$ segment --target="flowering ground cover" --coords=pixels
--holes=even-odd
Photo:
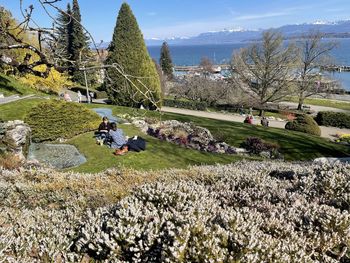
[[[350,216],[349,212],[350,196],[350,165],[321,166],[308,163],[258,162],[243,161],[229,165],[204,166],[181,170],[167,170],[156,172],[138,172],[130,170],[111,170],[95,174],[64,173],[40,168],[34,169],[22,168],[14,171],[0,170],[0,258],[6,262],[202,262],[348,262],[350,258]]]

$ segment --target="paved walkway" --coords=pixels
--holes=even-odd
[[[193,116],[209,118],[219,120],[228,121],[239,122],[243,123],[245,117],[243,116],[232,114],[227,114],[215,112],[196,111],[192,110],[183,109],[167,107],[163,107],[161,111],[167,112]],[[350,129],[340,129],[340,128],[320,126],[321,130],[321,137],[332,139],[334,139],[334,135],[338,133],[345,133],[350,134]],[[269,120],[269,126],[271,127],[284,129],[286,121],[281,121]],[[256,118],[254,123],[260,123],[260,119]]]
[[[345,112],[350,113],[350,111],[341,109],[334,108],[332,107],[320,106],[307,104],[310,108],[310,110],[316,113],[320,112],[321,111],[326,111],[341,112]],[[298,103],[288,102],[280,102],[281,105],[285,105],[291,107],[289,108],[297,109]]]
[[[4,104],[14,102],[19,100],[26,99],[33,97],[35,97],[35,95],[28,95],[21,97],[18,95],[11,95],[11,96],[0,98],[0,104]]]

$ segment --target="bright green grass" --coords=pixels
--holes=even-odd
[[[304,102],[304,105],[309,105],[322,106],[336,108],[350,111],[350,102],[339,101],[327,99],[310,98],[306,98]],[[293,102],[298,103],[298,98],[296,97],[290,97],[286,100]]]
[[[311,160],[318,157],[325,156],[331,156],[338,157],[350,155],[350,147],[343,145],[339,145],[322,138],[298,132],[288,131],[283,129],[259,127],[241,123],[230,122],[175,114],[164,114],[160,117],[159,113],[129,108],[107,105],[90,104],[85,106],[92,108],[106,107],[112,109],[115,116],[126,114],[155,118],[164,120],[169,119],[175,119],[185,122],[191,122],[209,129],[215,137],[223,139],[228,143],[237,147],[249,136],[254,136],[259,137],[267,141],[276,143],[280,145],[280,150],[286,160],[298,161],[301,160]],[[236,160],[241,157],[203,153],[188,149],[144,135],[135,127],[128,125],[120,125],[128,136],[140,135],[146,139],[148,143],[147,151],[140,153],[129,153],[124,156],[114,156],[112,150],[102,146],[96,145],[91,133],[87,133],[73,138],[68,142],[77,146],[80,151],[87,157],[88,162],[79,167],[74,169],[75,171],[88,172],[95,172],[112,167],[130,167],[138,169],[158,169],[175,167],[180,168],[188,165],[222,163],[228,163]],[[37,104],[41,100],[26,100],[4,105],[0,105],[0,117],[7,120],[14,119],[22,119],[25,114],[29,109]]]
[[[8,96],[16,94],[23,96],[23,95],[36,94],[44,94],[27,85],[23,84],[19,81],[14,78],[0,73],[0,93],[5,94],[3,95]]]
[[[350,147],[343,145],[336,144],[323,138],[302,133],[275,128],[267,128],[240,123],[217,120],[169,113],[165,113],[160,117],[164,120],[169,119],[175,119],[184,122],[192,122],[200,126],[208,128],[214,136],[224,139],[228,143],[237,147],[249,136],[254,136],[259,137],[269,142],[277,143],[280,147],[280,152],[284,155],[285,159],[290,161],[307,160],[311,160],[318,157],[329,156],[340,157],[342,156],[350,156]],[[159,113],[114,106],[107,106],[112,107],[113,111],[116,116],[127,113],[131,115],[138,115],[142,116],[155,117],[159,118]],[[91,104],[89,107],[93,107]]]
[[[10,103],[4,104],[0,104],[0,120],[6,121],[11,120],[24,120],[25,115],[29,112],[31,108],[32,108],[44,100],[42,99],[22,99],[24,100],[20,100]]]
[[[185,148],[171,143],[165,142],[143,134],[135,127],[130,125],[119,125],[124,131],[124,133],[130,136],[136,135],[141,136],[147,140],[147,147],[146,151],[138,153],[134,152],[129,152],[122,156],[117,156],[113,155],[113,149],[110,149],[105,146],[100,146],[96,144],[92,133],[87,133],[76,137],[67,142],[74,145],[79,149],[79,151],[87,157],[88,162],[78,167],[73,169],[73,171],[84,172],[99,172],[111,167],[124,168],[132,168],[138,170],[155,170],[173,168],[185,168],[190,165],[196,165],[222,163],[223,164],[230,163],[242,159],[243,157],[232,155],[215,154],[205,153]]]

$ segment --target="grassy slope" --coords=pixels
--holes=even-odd
[[[308,98],[304,100],[304,105],[312,105],[329,107],[341,109],[350,111],[350,102],[340,101],[325,99],[312,98]],[[291,97],[287,100],[293,102],[298,103],[298,98],[294,97]]]
[[[5,94],[3,95],[8,96],[16,94],[20,95],[39,94],[43,94],[29,86],[23,84],[14,78],[0,73],[0,93]]]
[[[18,119],[19,120],[23,120],[26,114],[29,112],[31,108],[35,106],[39,103],[43,101],[42,99],[24,99],[26,100],[21,100],[14,102],[0,105],[0,120],[8,121],[9,120],[14,120]]]
[[[286,160],[310,160],[314,158],[325,156],[345,156],[350,155],[350,147],[333,143],[323,138],[302,133],[274,128],[267,128],[240,123],[222,121],[182,115],[166,113],[161,117],[164,119],[176,119],[185,122],[193,122],[198,125],[208,128],[216,137],[224,138],[226,142],[235,146],[239,146],[248,136],[256,136],[270,142],[278,143],[281,147],[281,152],[283,153]],[[139,110],[132,110],[119,107],[113,107],[114,115],[120,115],[128,111],[131,114],[146,114]],[[156,116],[158,113],[147,113],[148,116]]]
[[[188,149],[147,136],[143,134],[135,127],[128,125],[121,125],[120,127],[124,130],[125,134],[132,135],[139,135],[146,139],[147,143],[147,147],[146,151],[138,153],[134,152],[130,152],[123,156],[116,156],[112,154],[113,150],[103,146],[96,145],[95,141],[92,137],[94,133],[89,133],[78,136],[70,140],[69,143],[78,147],[80,152],[90,161],[72,170],[82,172],[98,172],[112,167],[127,168],[133,168],[137,170],[156,170],[170,168],[185,168],[189,165],[195,165],[221,163],[230,163],[234,161],[241,160],[243,157],[232,155],[210,154]]]
[[[161,141],[151,137],[143,135],[139,130],[132,126],[128,125],[121,125],[128,136],[140,135],[148,140],[148,150],[142,153],[129,153],[124,156],[114,156],[111,149],[96,145],[91,133],[83,134],[72,139],[68,142],[77,146],[82,153],[88,158],[88,162],[73,170],[85,172],[96,172],[111,167],[130,167],[144,169],[158,169],[174,167],[185,167],[190,164],[194,165],[220,163],[228,163],[241,158],[236,156],[232,156],[203,153],[183,148],[173,144]],[[258,127],[240,123],[228,122],[196,117],[174,114],[164,114],[161,119],[175,119],[186,122],[192,121],[196,124],[207,128],[212,132],[214,136],[222,138],[228,143],[235,146],[239,146],[248,136],[256,136],[268,141],[278,143],[281,147],[281,151],[284,155],[286,160],[310,160],[317,157],[324,156],[341,156],[350,155],[350,147],[342,145],[335,144],[322,138],[301,133],[281,129]],[[24,115],[32,107],[41,101],[39,100],[25,100],[14,103],[0,105],[0,117],[6,120],[17,119],[23,119]],[[140,115],[150,117],[159,117],[158,113],[107,105],[102,106],[112,108],[116,116],[125,114]],[[102,105],[88,105],[89,108],[100,107]]]

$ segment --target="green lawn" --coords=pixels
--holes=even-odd
[[[214,136],[222,138],[228,143],[234,146],[238,146],[249,136],[254,136],[259,137],[267,141],[279,144],[281,153],[284,155],[285,159],[290,161],[305,160],[311,160],[318,157],[327,156],[334,156],[338,157],[343,156],[350,156],[350,147],[333,143],[323,138],[298,132],[290,131],[284,129],[270,128],[266,128],[259,126],[254,126],[247,124],[202,118],[177,114],[166,113],[161,116],[162,120],[171,119],[176,119],[185,122],[192,122],[200,126],[208,128]],[[159,118],[159,114],[154,112],[148,112],[140,110],[126,108],[114,106],[107,106],[113,108],[113,111],[116,116],[127,113],[131,115],[136,115],[154,117]]]
[[[240,123],[231,122],[188,116],[177,114],[162,114],[136,109],[107,105],[87,104],[86,106],[90,108],[107,107],[112,109],[115,116],[119,116],[127,114],[135,116],[140,116],[161,119],[161,120],[174,119],[185,122],[192,122],[200,126],[208,128],[216,138],[222,138],[228,143],[237,147],[249,136],[257,136],[267,141],[276,143],[280,145],[280,150],[286,160],[292,161],[309,160],[323,156],[350,156],[350,147],[334,143],[322,138],[302,133],[273,128],[267,128]],[[70,140],[69,143],[76,145],[79,150],[87,157],[88,162],[72,170],[84,172],[97,172],[110,167],[129,167],[137,169],[144,169],[181,168],[191,165],[222,163],[229,163],[237,160],[243,157],[224,155],[204,153],[188,149],[144,135],[132,125],[120,125],[128,136],[140,135],[146,139],[148,147],[147,151],[140,153],[129,153],[124,156],[114,156],[112,150],[104,146],[100,146],[96,144],[92,133],[83,134]],[[0,105],[0,119],[8,120],[15,119],[23,119],[24,115],[32,107],[37,104],[41,100],[24,100],[17,102],[4,105]]]
[[[88,162],[78,167],[73,169],[74,171],[85,172],[99,172],[107,168],[116,167],[132,168],[138,170],[156,170],[170,168],[185,168],[189,165],[196,165],[222,163],[230,163],[242,159],[243,157],[232,155],[213,154],[200,152],[195,150],[187,149],[183,147],[156,139],[152,137],[142,134],[136,127],[128,125],[119,125],[127,135],[136,135],[141,136],[147,140],[147,147],[146,151],[138,153],[134,152],[129,152],[122,156],[117,156],[113,155],[113,149],[110,149],[106,146],[102,146],[95,144],[95,140],[93,137],[93,133],[87,133],[76,137],[68,141],[68,143],[75,145],[81,153],[85,155],[88,160]]]
[[[329,107],[341,109],[350,111],[350,102],[340,101],[333,100],[327,99],[312,98],[308,98],[304,100],[304,105],[312,105]],[[286,100],[293,102],[298,103],[298,98],[296,97],[290,97]]]
[[[5,94],[3,95],[8,96],[16,94],[23,96],[23,95],[36,94],[42,94],[44,93],[40,92],[33,88],[27,85],[23,84],[19,81],[17,80],[13,77],[7,76],[1,73],[0,74],[0,93]]]
[[[0,105],[0,120],[8,121],[9,120],[23,120],[25,116],[29,111],[30,109],[38,104],[44,100],[42,99],[22,99],[24,100],[19,100],[15,102]]]

